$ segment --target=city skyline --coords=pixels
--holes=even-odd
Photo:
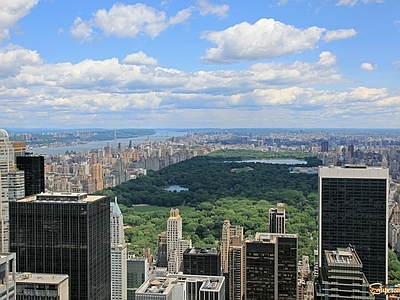
[[[400,25],[399,2],[394,0],[336,0],[312,2],[285,0],[234,2],[215,0],[194,0],[190,1],[154,0],[142,2],[121,1],[74,1],[4,0],[0,6],[0,63],[3,67],[0,73],[0,128],[32,127],[94,128],[136,127],[143,128],[265,127],[274,128],[394,128],[399,126],[400,92],[397,80],[400,68],[399,45]]]

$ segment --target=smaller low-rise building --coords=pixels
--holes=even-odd
[[[16,253],[0,253],[0,300],[17,299],[15,298],[16,278]]]
[[[165,276],[153,276],[137,289],[135,297],[136,300],[177,300],[192,299],[207,300],[211,299],[216,300],[225,300],[225,278],[222,276],[204,276],[196,275],[174,274],[168,274]]]
[[[376,299],[369,292],[369,284],[363,272],[363,266],[361,261],[355,250],[349,247],[347,248],[339,248],[336,250],[325,250],[323,254],[323,266],[320,270],[318,285],[316,289],[317,292],[316,299],[324,300],[333,299],[365,299],[363,300]]]
[[[14,299],[21,300],[35,299],[48,300],[69,300],[69,275],[51,274],[27,273],[19,273],[16,278],[16,298]]]

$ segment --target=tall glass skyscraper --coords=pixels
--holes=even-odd
[[[350,166],[342,167],[319,167],[319,266],[322,267],[322,260],[325,250],[331,251],[340,248],[353,247],[358,254],[363,264],[363,271],[369,283],[387,283],[388,275],[388,247],[387,214],[389,183],[389,176],[388,169],[379,167]]]
[[[110,231],[110,200],[108,196],[100,195],[92,195],[73,193],[44,193],[10,202],[10,225],[13,229],[10,233],[10,251],[16,253],[17,271],[23,272],[59,274],[69,274],[70,288],[70,300],[85,300],[111,300],[111,254]]]
[[[16,160],[17,168],[24,171],[25,177],[25,196],[28,196],[41,193],[41,192],[45,192],[45,180],[44,161],[44,157],[36,155],[25,154],[24,156],[17,156]]]

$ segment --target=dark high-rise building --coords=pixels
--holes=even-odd
[[[285,233],[285,212],[284,203],[278,203],[276,208],[270,208],[269,211],[269,232],[272,233]]]
[[[369,283],[387,283],[388,273],[388,254],[387,249],[388,245],[387,212],[389,184],[388,185],[389,174],[386,168],[355,166],[346,166],[342,167],[319,167],[319,268],[323,268],[324,251],[351,246],[355,249],[363,264],[363,271]]]
[[[326,140],[325,140],[321,142],[321,152],[328,152],[329,150],[329,142]]]
[[[189,275],[202,275],[217,276],[221,276],[222,272],[221,265],[221,255],[220,251],[214,248],[187,248],[183,254],[183,273]]]
[[[348,147],[349,156],[352,158],[354,157],[354,145],[352,144],[351,143]]]
[[[297,235],[293,234],[256,233],[255,238],[245,240],[245,248],[244,252],[245,256],[245,300],[263,300],[278,299],[297,300],[297,280],[298,274],[297,265],[298,239]]]
[[[35,156],[27,154],[24,156],[17,156],[16,160],[17,168],[24,171],[25,175],[25,196],[35,195],[40,193],[45,192],[45,179],[44,160],[44,156]]]
[[[23,272],[59,274],[69,274],[70,286],[70,300],[80,300],[84,299],[111,300],[111,255],[110,232],[110,200],[108,196],[100,195],[92,195],[73,193],[44,193],[10,202],[10,225],[13,229],[10,233],[10,251],[16,253],[17,271]]]

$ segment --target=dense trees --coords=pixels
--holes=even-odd
[[[284,191],[296,191],[306,196],[311,193],[317,191],[317,176],[305,174],[290,174],[288,170],[290,166],[286,165],[259,163],[226,162],[225,158],[201,156],[172,165],[157,172],[149,171],[147,176],[143,176],[117,186],[109,190],[110,194],[119,198],[119,202],[127,206],[134,204],[146,204],[171,207],[185,204],[194,206],[205,201],[213,203],[219,198],[228,197],[242,197],[258,199],[265,199],[265,195],[273,192],[278,198],[283,199],[293,195],[285,195]],[[175,193],[164,190],[168,185],[179,185],[189,189],[189,191]],[[249,166],[252,170],[245,172],[232,173],[232,169],[238,169]],[[315,166],[319,162],[314,158],[304,158],[309,162],[306,166]],[[274,202],[281,201],[277,199],[269,199]]]

